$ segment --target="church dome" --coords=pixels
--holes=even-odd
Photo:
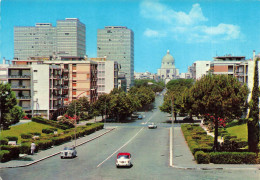
[[[166,69],[171,69],[175,68],[175,61],[172,55],[171,56],[169,50],[167,50],[167,54],[162,58],[161,68]]]
[[[169,63],[174,64],[174,59],[172,55],[170,55],[170,51],[168,50],[167,49],[167,53],[162,59],[162,63],[169,64]]]

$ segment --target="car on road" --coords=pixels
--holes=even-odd
[[[157,127],[157,125],[153,123],[152,123],[148,125],[148,128],[151,129],[156,129]]]
[[[61,156],[61,159],[66,158],[73,158],[77,156],[77,152],[74,146],[70,147],[64,147],[63,152],[62,150],[60,154],[61,154],[60,158]]]
[[[188,122],[193,122],[195,120],[189,116],[186,117],[182,120]]]
[[[117,154],[116,166],[117,168],[122,167],[130,167],[132,166],[131,159],[131,154],[127,152],[121,152]]]
[[[138,119],[142,119],[144,117],[142,115],[138,115]]]

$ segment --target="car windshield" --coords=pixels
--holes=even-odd
[[[120,155],[119,154],[118,159],[129,159],[129,156],[127,155]]]
[[[73,150],[73,147],[64,147],[64,150]]]

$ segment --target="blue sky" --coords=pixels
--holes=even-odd
[[[135,72],[142,72],[147,71],[156,72],[161,65],[161,60],[169,48],[171,54],[175,59],[175,66],[180,69],[180,72],[186,72],[188,66],[191,66],[194,61],[201,60],[210,60],[217,55],[222,56],[228,54],[240,56],[244,56],[248,59],[252,58],[252,52],[256,49],[256,53],[260,52],[260,0],[254,0],[170,0],[76,0],[1,0],[0,19],[1,26],[0,33],[1,46],[0,47],[1,63],[4,56],[7,59],[13,59],[13,34],[14,26],[33,26],[37,23],[51,23],[56,27],[56,20],[68,18],[79,18],[86,26],[86,52],[89,57],[96,57],[97,29],[101,29],[107,26],[126,26],[134,31],[135,37]]]

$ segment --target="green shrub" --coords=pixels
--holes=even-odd
[[[211,163],[220,164],[256,164],[257,162],[257,156],[255,153],[249,152],[212,152],[208,154],[210,155],[210,161]]]
[[[11,160],[10,153],[8,150],[1,150],[0,153],[0,162],[6,162]]]
[[[42,129],[42,133],[49,134],[54,132],[55,131],[50,128],[44,128],[46,129]]]
[[[26,139],[31,139],[32,138],[32,134],[28,133],[22,133],[21,136],[21,138]]]
[[[40,140],[36,141],[35,145],[36,143],[36,153],[37,151],[38,150],[45,150],[51,147],[53,144],[51,139],[42,139],[44,140]]]
[[[35,122],[43,124],[47,124],[57,128],[65,130],[71,128],[75,126],[72,124],[67,124],[59,123],[56,121],[48,120],[41,117],[34,117],[33,116],[32,121]]]
[[[1,145],[1,150],[5,150],[9,151],[9,155],[11,159],[14,159],[19,158],[20,151],[20,147],[18,146],[3,145],[2,147]]]
[[[30,150],[31,144],[30,142],[25,142],[21,144],[20,149],[20,153],[23,154],[30,154]]]
[[[14,136],[7,136],[6,138],[10,141],[16,141],[17,142],[18,141],[18,137]]]
[[[8,139],[4,138],[1,137],[0,140],[0,145],[8,145]]]
[[[41,136],[41,133],[39,132],[31,132],[33,133],[29,133],[32,134],[34,136]]]
[[[202,151],[197,151],[195,154],[195,158],[198,164],[209,164],[210,162],[210,158],[209,154]]]

